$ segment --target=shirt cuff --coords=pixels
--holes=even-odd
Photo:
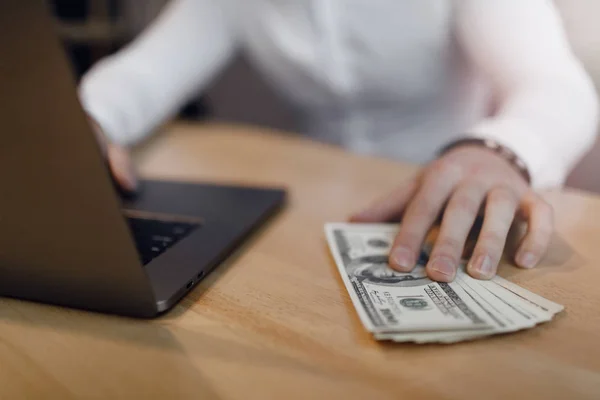
[[[535,189],[545,189],[563,187],[568,173],[566,165],[566,160],[562,159],[561,154],[553,154],[552,150],[541,135],[534,135],[531,129],[523,121],[506,119],[485,120],[475,126],[468,132],[469,136],[484,139],[490,139],[513,151],[517,157],[523,161],[531,177],[531,186]]]
[[[100,128],[102,132],[110,142],[123,146],[130,145],[132,141],[121,133],[124,131],[123,127],[115,116],[115,114],[111,108],[103,106],[103,96],[99,93],[90,93],[88,86],[80,86],[79,91],[79,99],[82,107],[85,113],[94,120],[94,121]]]

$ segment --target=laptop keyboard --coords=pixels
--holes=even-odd
[[[126,218],[133,237],[142,263],[145,265],[168,249],[195,230],[200,225],[191,223],[177,222],[131,217]]]

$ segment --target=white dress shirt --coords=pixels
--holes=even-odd
[[[526,163],[536,188],[561,186],[572,167],[591,146],[595,138],[599,107],[593,84],[569,46],[558,12],[551,0],[172,0],[156,21],[127,47],[95,65],[82,81],[79,94],[84,107],[115,143],[132,144],[148,135],[189,100],[203,91],[238,50],[244,50],[277,90],[302,111],[304,122],[298,130],[316,139],[340,145],[350,150],[421,163],[431,160],[443,145],[465,135],[492,139],[510,148]]]

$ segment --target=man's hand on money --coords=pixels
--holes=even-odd
[[[436,343],[453,343],[532,328],[538,324],[549,321],[565,307],[546,299],[497,276],[490,280],[475,280],[458,269],[454,283],[432,282],[427,276],[422,258],[412,272],[406,273],[389,269],[388,257],[392,244],[400,229],[398,224],[360,224],[326,223],[325,230],[328,244],[345,287],[364,327],[378,340],[391,340],[397,342]]]
[[[483,225],[467,267],[468,274],[479,279],[490,279],[495,275],[507,238],[508,232],[516,216],[528,222],[527,232],[515,255],[516,265],[525,268],[532,268],[538,263],[547,249],[553,229],[553,208],[533,191],[525,180],[508,161],[487,149],[471,146],[464,146],[456,148],[423,169],[414,179],[390,193],[367,209],[351,218],[352,222],[386,222],[402,216],[402,223],[390,253],[390,267],[403,272],[411,271],[415,266],[419,252],[428,232],[443,210],[443,216],[441,226],[426,268],[430,278],[438,281],[449,282],[454,279],[468,235],[478,214],[483,206]]]

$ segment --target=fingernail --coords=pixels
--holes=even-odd
[[[481,276],[486,278],[490,278],[494,274],[493,267],[490,257],[487,255],[479,255],[471,265],[471,269],[477,273]]]
[[[431,266],[431,270],[439,273],[448,277],[453,278],[455,274],[456,270],[455,263],[448,258],[442,257],[438,257],[433,260]]]
[[[398,266],[405,270],[409,270],[414,267],[414,263],[413,256],[411,251],[403,247],[399,247],[394,250],[392,257],[394,263]]]
[[[137,176],[134,170],[132,168],[127,171],[126,178],[131,188],[131,189],[136,190],[138,186],[138,181]]]
[[[350,221],[355,222],[353,221],[359,222],[363,220],[367,220],[369,219],[369,215],[368,211],[362,211],[353,214],[349,217]]]
[[[536,258],[534,254],[529,252],[528,252],[521,254],[518,261],[521,266],[527,268],[532,268],[534,267],[536,262]]]
[[[133,177],[130,182],[131,182],[131,186],[134,191],[138,189],[139,184],[137,178]]]

